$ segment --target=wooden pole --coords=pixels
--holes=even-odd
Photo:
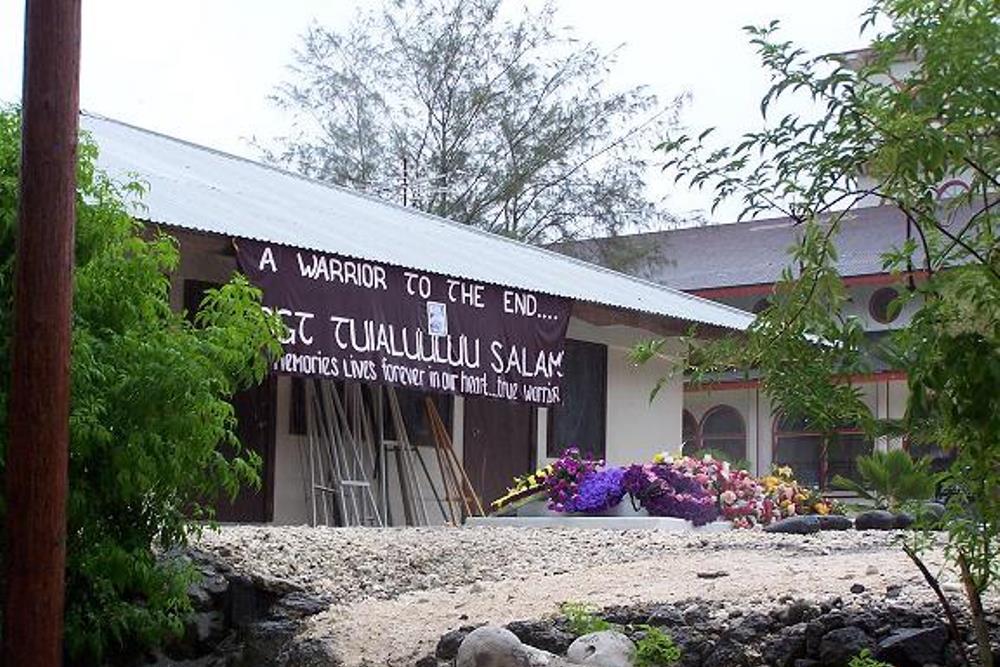
[[[6,533],[3,665],[23,667],[55,667],[62,664],[68,451],[69,385],[79,86],[81,0],[26,0],[20,191],[16,254],[11,394],[9,408],[9,441],[6,457]]]

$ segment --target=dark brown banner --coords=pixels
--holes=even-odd
[[[247,240],[236,241],[239,265],[251,282],[263,290],[263,305],[281,316],[288,328],[283,355],[274,366],[282,374],[379,382],[400,386],[547,405],[559,403],[564,345],[571,304],[567,299],[336,255]]]

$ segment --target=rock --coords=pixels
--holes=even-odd
[[[764,528],[765,532],[775,533],[796,534],[809,534],[821,531],[820,521],[816,515],[806,515],[790,517],[770,524]]]
[[[854,526],[854,522],[849,518],[842,515],[831,514],[829,515],[817,515],[817,519],[821,530],[826,531],[841,531],[850,529]]]
[[[806,629],[805,623],[784,628],[776,634],[771,636],[763,646],[762,657],[767,664],[777,667],[793,667],[797,659],[805,657],[806,647],[805,635]]]
[[[415,662],[415,667],[438,667],[438,659],[433,655],[426,655]]]
[[[343,662],[334,645],[329,639],[314,638],[302,639],[296,638],[287,644],[273,664],[277,667],[340,667]]]
[[[470,632],[464,639],[458,649],[455,663],[456,667],[533,667],[532,655],[516,636],[509,630],[494,626],[482,626]]]
[[[749,663],[745,652],[743,648],[731,640],[727,639],[723,639],[716,644],[711,651],[709,651],[704,660],[703,667],[746,667]]]
[[[915,517],[909,513],[903,512],[895,514],[895,528],[900,529],[904,529],[908,528],[915,523]]]
[[[329,603],[317,597],[301,591],[296,591],[282,597],[271,607],[270,614],[278,618],[299,620],[322,612],[329,608]]]
[[[566,653],[567,660],[582,665],[593,665],[603,667],[631,667],[636,648],[634,643],[626,636],[620,632],[611,630],[606,630],[581,636],[570,645]]]
[[[855,518],[854,525],[857,530],[894,530],[897,526],[897,516],[890,512],[885,510],[871,510],[858,514]]]
[[[713,571],[697,572],[696,577],[700,579],[714,579],[729,576],[729,573],[725,571],[720,570],[718,571]]]
[[[902,591],[902,586],[897,584],[890,584],[886,589],[886,597],[892,599],[898,598]]]
[[[945,505],[941,503],[933,501],[928,501],[922,505],[920,514],[922,519],[928,522],[933,526],[942,520],[946,511]]]
[[[551,621],[515,621],[505,627],[512,632],[525,644],[555,654],[561,654],[565,653],[574,640],[576,636]]]
[[[948,642],[948,634],[943,625],[929,628],[899,629],[880,641],[874,653],[877,659],[890,663],[896,667],[920,667],[929,663],[942,663],[944,659],[945,646]]]
[[[869,565],[866,570],[866,575],[872,576],[880,574],[878,568],[874,565]]]
[[[785,625],[794,625],[812,620],[821,614],[821,610],[816,604],[801,599],[797,599],[778,612],[778,620]]]
[[[821,664],[825,667],[848,667],[851,659],[865,649],[873,650],[876,644],[867,633],[859,628],[852,626],[834,629],[824,635],[819,646],[818,656]]]
[[[660,605],[651,610],[646,621],[647,624],[655,626],[675,626],[684,624],[684,618],[681,612],[673,605]]]
[[[463,626],[458,629],[447,632],[438,641],[435,651],[435,656],[442,660],[452,660],[457,654],[459,647],[468,634],[474,630],[476,626]]]
[[[261,621],[246,625],[240,629],[240,636],[244,644],[244,663],[250,665],[271,665],[276,663],[278,657],[298,631],[299,627],[297,622],[286,620],[276,620],[274,621]]]

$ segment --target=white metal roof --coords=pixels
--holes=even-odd
[[[753,319],[749,313],[549,251],[352,191],[99,116],[83,114],[80,127],[90,133],[100,148],[99,166],[118,179],[133,172],[150,185],[144,200],[146,210],[135,212],[136,216],[152,222],[235,237],[242,237],[344,255],[454,276],[734,329],[745,329]]]

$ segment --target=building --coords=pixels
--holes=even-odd
[[[239,268],[266,278],[276,271],[274,255],[289,252],[300,260],[295,280],[307,280],[302,257],[320,258],[307,278],[322,270],[324,281],[339,280],[333,293],[315,281],[307,285],[322,300],[347,302],[359,282],[368,282],[370,300],[396,298],[375,292],[386,287],[386,275],[410,274],[417,292],[405,297],[427,307],[422,340],[447,333],[446,306],[453,314],[469,304],[430,302],[430,277],[448,286],[448,297],[475,301],[480,292],[509,295],[516,310],[541,301],[566,311],[527,327],[530,334],[562,316],[558,340],[550,342],[558,360],[562,399],[498,400],[461,387],[432,394],[455,449],[478,492],[486,502],[501,494],[512,477],[529,471],[573,444],[618,464],[644,459],[681,441],[684,393],[682,376],[670,375],[653,403],[648,398],[656,380],[670,372],[676,360],[667,358],[636,369],[626,355],[637,342],[654,337],[675,337],[696,322],[708,336],[745,329],[752,317],[739,309],[484,232],[277,169],[98,116],[83,115],[80,125],[100,146],[99,166],[117,178],[135,174],[150,187],[135,217],[176,237],[181,253],[180,269],[171,277],[174,307],[195,310],[205,289],[225,282]],[[315,522],[316,484],[311,474],[310,424],[319,417],[307,398],[304,361],[323,361],[299,356],[262,386],[240,394],[235,400],[241,439],[264,459],[263,489],[260,493],[244,492],[234,505],[219,506],[220,519],[288,523]],[[420,447],[431,447],[429,427],[421,412],[423,388],[399,391],[411,439]],[[392,523],[402,523],[399,501],[390,491],[402,482],[383,466],[384,504],[394,515]],[[306,320],[286,312],[291,335]],[[289,345],[318,344],[302,331]],[[429,491],[417,491],[421,505],[433,506]],[[246,265],[248,248],[257,248],[253,263]],[[354,368],[371,370],[364,358]],[[427,276],[427,295],[419,289]],[[439,467],[428,476],[441,479]],[[263,285],[266,304],[270,287]]]
[[[608,251],[601,244],[626,244],[634,255],[642,251],[649,259],[636,272],[644,278],[754,313],[763,309],[781,272],[791,261],[788,253],[800,232],[792,219],[780,218],[749,222],[685,228],[575,244],[568,251],[581,256],[599,259]],[[845,424],[821,463],[820,435],[781,417],[758,387],[758,380],[736,377],[706,385],[687,385],[684,392],[683,439],[685,452],[708,448],[726,451],[732,458],[747,460],[756,474],[766,473],[773,464],[790,465],[802,481],[826,487],[834,474],[856,476],[855,458],[874,449],[905,446],[902,440],[872,442],[855,425]],[[913,313],[913,302],[897,313],[889,305],[911,280],[921,280],[919,264],[910,275],[892,275],[883,268],[882,253],[905,242],[908,232],[905,218],[895,207],[878,205],[854,210],[843,219],[837,239],[837,266],[850,295],[847,313],[860,319],[868,335],[874,339],[908,322]],[[850,379],[862,389],[868,407],[877,419],[897,419],[904,415],[908,393],[905,374],[898,370],[876,366],[871,374]]]

